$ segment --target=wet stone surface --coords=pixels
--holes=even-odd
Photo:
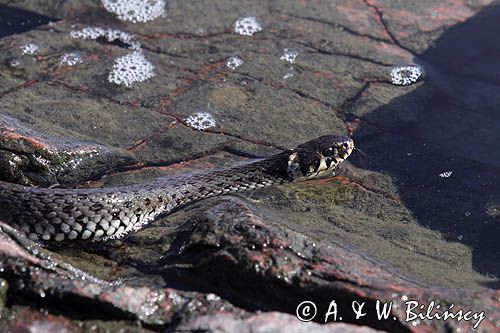
[[[0,224],[0,331],[121,332],[125,331],[292,332],[469,332],[475,321],[405,320],[405,300],[416,300],[425,305],[436,299],[441,305],[486,313],[477,332],[496,332],[500,323],[499,261],[500,209],[499,96],[497,23],[500,18],[500,6],[495,2],[462,0],[407,2],[387,0],[317,1],[169,1],[163,13],[146,22],[123,21],[98,1],[0,1],[0,26],[10,27],[0,39],[0,180],[28,185],[72,187],[109,187],[150,181],[161,175],[176,175],[233,165],[257,156],[267,156],[325,133],[351,134],[365,157],[351,156],[347,174],[336,179],[293,184],[202,201],[184,208],[119,241],[102,244],[40,248],[4,223]],[[342,312],[343,322],[320,325],[332,299],[341,309],[350,309],[352,301],[365,302],[368,315],[357,320],[351,311]],[[406,86],[392,85],[394,68],[414,64],[422,67],[426,75]],[[296,306],[306,300],[315,300],[319,314],[309,326],[295,318]],[[388,321],[374,318],[376,300],[395,304]],[[131,72],[119,77],[122,67]]]

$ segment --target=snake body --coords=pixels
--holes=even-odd
[[[329,176],[333,175],[339,164],[349,156],[354,147],[353,141],[346,136],[327,135],[305,143],[294,149],[284,151],[269,158],[231,168],[190,175],[174,179],[164,177],[148,184],[96,189],[50,189],[24,186],[0,181],[0,218],[27,234],[29,238],[36,241],[57,242],[82,241],[102,241],[121,237],[127,233],[141,228],[158,217],[186,204],[217,195],[263,187],[278,183]]]

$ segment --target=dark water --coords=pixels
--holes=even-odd
[[[57,19],[38,14],[33,12],[4,5],[0,4],[0,38],[3,37],[28,31],[38,26],[46,24],[52,21],[52,22],[57,21]]]
[[[498,23],[500,19],[500,7],[495,5],[485,9],[466,21],[450,28],[429,48],[417,57],[416,62],[423,66],[427,74],[424,85],[412,92],[396,99],[379,110],[374,110],[367,116],[389,132],[372,136],[359,133],[357,143],[370,153],[371,161],[377,170],[383,170],[396,178],[402,198],[422,226],[438,231],[450,241],[465,244],[472,250],[472,268],[484,275],[500,278],[500,213],[500,39],[498,35]],[[395,113],[404,112],[405,109],[417,109],[416,117],[410,121],[384,122],[379,120],[391,119]],[[449,171],[453,172],[449,178],[437,176]],[[494,283],[489,286],[499,286]]]

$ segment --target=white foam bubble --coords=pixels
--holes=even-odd
[[[20,59],[16,58],[12,59],[8,64],[9,66],[14,68],[20,65],[21,63]]]
[[[255,16],[249,16],[247,17],[241,17],[236,21],[234,25],[234,29],[235,33],[242,35],[251,36],[257,32],[261,31],[262,30],[262,26],[261,25],[257,20]]]
[[[62,66],[67,66],[69,67],[74,66],[78,64],[83,63],[83,61],[80,54],[76,52],[71,52],[63,55],[61,57],[59,61],[59,65]]]
[[[125,44],[129,45],[129,48],[133,50],[139,50],[141,47],[140,42],[136,41],[134,36],[126,32],[117,29],[94,27],[85,27],[80,30],[70,31],[70,38],[81,39],[89,39],[93,40],[97,39],[101,37],[106,39],[108,42],[112,42],[116,40],[123,42]]]
[[[32,43],[28,43],[20,46],[20,48],[22,52],[23,55],[33,55],[37,53],[38,53],[39,47],[37,44]]]
[[[406,65],[402,66],[398,66],[394,67],[391,71],[391,82],[395,85],[401,85],[405,86],[414,83],[420,79],[424,75],[424,71],[422,67],[417,65]]]
[[[286,48],[283,50],[283,54],[279,57],[281,61],[285,61],[289,63],[294,63],[299,53],[297,52],[299,51],[291,50],[290,50]]]
[[[196,35],[198,36],[202,36],[206,34],[206,32],[205,28],[201,27],[198,27],[195,32]]]
[[[192,115],[185,119],[185,121],[188,126],[197,130],[204,130],[213,127],[215,127],[216,123],[214,118],[210,113],[206,112],[199,112],[193,115]]]
[[[244,64],[244,61],[240,58],[236,56],[233,56],[229,58],[226,63],[226,66],[231,69],[234,70]]]
[[[140,22],[146,22],[151,21],[161,16],[165,13],[165,7],[166,3],[165,0],[100,0],[106,10],[117,15],[118,19],[135,23]]]
[[[141,51],[134,51],[126,55],[116,59],[108,77],[109,82],[129,87],[136,82],[142,82],[154,76],[154,67],[145,57]]]

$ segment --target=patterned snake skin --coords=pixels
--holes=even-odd
[[[160,178],[152,183],[137,185],[98,189],[49,189],[23,186],[0,181],[0,218],[16,228],[25,232],[31,240],[52,242],[87,241],[101,241],[120,237],[131,231],[137,230],[158,217],[186,204],[209,197],[232,192],[257,188],[290,181],[327,177],[334,175],[339,164],[349,156],[354,148],[354,143],[348,136],[327,135],[305,143],[295,149],[284,151],[269,158],[244,165],[222,170],[218,170],[176,178]]]

